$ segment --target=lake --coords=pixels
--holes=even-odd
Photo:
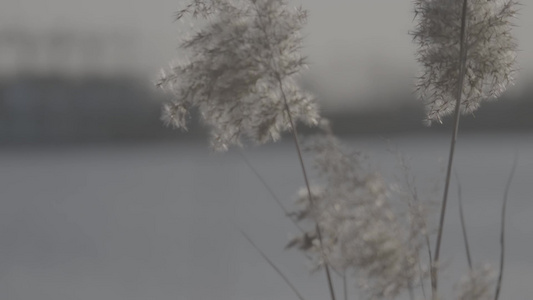
[[[238,153],[234,150],[223,154],[210,152],[205,141],[193,143],[169,142],[138,144],[28,147],[0,149],[0,288],[5,300],[24,299],[57,300],[129,299],[229,300],[296,299],[290,289],[239,233],[239,229],[246,231],[258,245],[280,268],[308,300],[327,299],[328,293],[324,273],[309,274],[309,265],[299,252],[283,249],[290,236],[298,232]],[[530,299],[533,292],[533,205],[531,187],[533,183],[533,134],[498,134],[460,134],[456,151],[455,169],[461,181],[468,233],[475,262],[498,265],[500,214],[504,188],[517,152],[518,164],[509,195],[507,233],[506,265],[501,299]],[[443,135],[398,135],[393,137],[351,137],[345,140],[347,148],[366,152],[372,165],[391,180],[398,174],[396,149],[404,155],[424,199],[440,202],[450,137]],[[282,142],[244,150],[244,154],[289,209],[303,181],[292,142],[286,139]],[[442,258],[446,268],[441,276],[441,289],[449,300],[453,298],[453,285],[467,269],[457,204],[457,185],[453,179],[443,240]],[[340,297],[341,280],[334,280]],[[313,158],[308,155],[305,162],[310,166]],[[352,299],[358,299],[351,285]]]

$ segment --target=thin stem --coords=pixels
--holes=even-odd
[[[423,299],[426,299],[426,294],[424,282],[422,275],[422,269],[421,265],[420,260],[418,260],[418,264],[420,275],[420,284],[423,297]]]
[[[347,282],[346,277],[346,270],[344,270],[342,275],[343,283],[344,300],[348,300]]]
[[[244,237],[259,253],[267,262],[278,274],[285,282],[297,296],[300,300],[305,300],[305,299],[298,291],[294,286],[289,280],[281,271],[268,257],[253,241],[244,231],[240,230],[241,233]]]
[[[429,234],[426,233],[425,236],[426,246],[428,250],[428,256],[430,264],[431,265],[433,261],[431,247],[430,245]],[[431,277],[431,279],[433,283],[433,279]]]
[[[498,279],[496,289],[495,296],[494,300],[498,300],[501,288],[504,268],[505,248],[505,225],[506,205],[508,201],[508,195],[510,188],[511,183],[515,173],[518,159],[516,154],[515,156],[513,165],[505,188],[501,214],[501,229],[500,244],[501,248],[500,259],[500,266]]]
[[[411,281],[408,285],[408,289],[409,295],[410,300],[415,300],[413,289],[413,287]]]
[[[285,93],[283,89],[283,85],[280,77],[277,74],[277,78],[279,85],[280,89],[284,102],[285,109],[287,112],[296,149],[296,150],[301,167],[302,171],[308,194],[309,202],[312,207],[314,203],[307,174],[303,160],[301,149],[298,138],[296,126],[295,126]],[[335,300],[335,294],[330,272],[327,260],[323,248],[323,242],[321,231],[317,222],[315,225],[317,234],[320,244],[322,254],[324,261],[324,265],[326,273],[331,300]]]
[[[456,142],[459,126],[461,100],[466,67],[466,56],[467,52],[466,45],[466,28],[467,0],[463,1],[461,22],[460,45],[460,55],[459,59],[460,63],[460,68],[454,116],[454,123],[451,141],[445,184],[443,199],[441,208],[437,239],[436,241],[434,261],[431,265],[431,274],[433,298],[436,298],[438,285],[438,274],[437,270],[439,261],[443,229],[450,181]]]
[[[276,195],[275,193],[265,180],[247,158],[241,151],[237,151],[241,156],[247,165],[253,172],[260,181],[268,191],[271,196],[275,200],[278,205],[283,211],[285,214],[291,221],[294,225],[300,232],[305,234],[306,233],[303,229],[297,222],[297,221],[290,217],[290,214],[281,201]],[[312,258],[306,254],[304,252],[304,256],[308,259],[311,260]]]
[[[472,265],[471,253],[468,240],[465,222],[463,209],[462,196],[462,187],[457,172],[455,172],[456,182],[457,180],[458,192],[458,201],[459,205],[460,219],[462,230],[465,247],[469,269],[472,273],[473,268]]]
[[[305,233],[305,232],[294,219],[290,217],[290,213],[285,207],[279,198],[265,180],[251,163],[248,159],[241,151],[238,152],[243,159],[246,164],[251,170],[267,190],[271,196],[282,210],[287,217],[291,220],[295,227],[303,233]]]
[[[409,176],[409,168],[407,164],[403,155],[397,155],[400,162],[400,165],[403,171],[406,184],[411,194],[412,199],[418,206],[420,203],[416,186],[414,182],[414,178]],[[426,299],[426,294],[422,270],[420,259],[418,259],[418,267],[420,272],[419,276],[421,291],[422,289],[423,298]],[[429,263],[432,264],[432,256],[430,243],[429,239],[429,235],[426,230],[424,234],[426,245],[428,252]],[[427,227],[426,221],[424,218],[424,227],[428,228]],[[410,293],[412,293],[412,283],[409,287],[410,289]],[[398,152],[398,150],[395,151]]]
[[[300,147],[297,135],[296,127],[293,121],[286,96],[284,91],[282,82],[279,74],[276,70],[275,74],[283,98],[285,109],[287,112],[290,123],[297,152],[308,193],[310,203],[311,207],[313,204],[312,196],[308,179],[306,170],[304,165]],[[318,238],[320,243],[320,247],[325,264],[325,268],[331,300],[335,300],[335,294],[328,264],[323,249],[322,237],[320,229],[318,223],[316,223],[316,230]],[[258,19],[261,25],[260,27],[264,34],[267,41],[266,46],[268,50],[272,51],[269,39],[269,35],[266,30],[261,18]],[[259,9],[255,4],[255,0],[251,0],[260,18],[262,16]],[[270,19],[269,15],[266,16]]]

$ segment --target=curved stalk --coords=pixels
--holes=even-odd
[[[495,293],[495,300],[498,300],[501,289],[504,268],[505,248],[505,223],[506,209],[506,205],[508,201],[508,195],[510,188],[511,183],[515,173],[518,159],[516,155],[515,157],[512,169],[509,176],[505,189],[503,202],[502,206],[501,217],[501,226],[500,245],[501,249],[500,250],[500,265],[498,278],[497,285]]]

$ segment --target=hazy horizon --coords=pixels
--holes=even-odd
[[[357,101],[353,95],[361,99],[377,94],[389,98],[399,91],[409,90],[418,69],[414,56],[415,47],[408,33],[414,26],[411,0],[396,1],[374,0],[359,1],[339,0],[334,2],[315,0],[304,1],[298,0],[289,3],[302,4],[309,12],[309,22],[305,29],[305,52],[309,58],[310,70],[305,76],[306,80],[323,91],[324,101],[340,104],[349,104],[342,100]],[[113,58],[127,59],[132,68],[148,81],[154,81],[161,68],[168,66],[168,62],[180,56],[177,50],[179,34],[188,25],[173,21],[174,12],[183,6],[184,1],[166,0],[151,2],[136,0],[111,0],[79,1],[57,0],[5,0],[0,15],[0,39],[6,31],[18,30],[40,37],[59,32],[66,32],[73,36],[80,35],[111,36],[125,36],[123,45],[117,44]],[[533,0],[524,0],[514,33],[520,45],[519,64],[524,75],[518,77],[516,89],[524,87],[521,79],[533,73],[533,39],[528,32],[533,26]],[[92,44],[89,40],[85,45]]]

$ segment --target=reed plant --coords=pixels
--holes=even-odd
[[[431,249],[427,203],[420,198],[411,181],[401,184],[391,181],[367,164],[359,153],[347,151],[333,134],[328,120],[320,116],[316,99],[298,85],[298,77],[306,67],[306,58],[301,54],[302,36],[300,32],[306,21],[307,13],[304,9],[290,6],[287,0],[192,0],[175,15],[178,20],[189,18],[199,21],[200,27],[182,39],[180,46],[189,55],[163,71],[157,84],[173,93],[173,102],[164,105],[162,119],[168,125],[186,130],[191,111],[197,110],[201,120],[209,129],[211,146],[216,151],[226,151],[232,146],[244,146],[248,143],[260,144],[278,140],[286,130],[291,133],[303,178],[304,186],[298,195],[297,207],[288,216],[302,232],[287,244],[302,251],[313,262],[315,270],[324,270],[331,300],[337,300],[332,278],[336,274],[343,278],[344,295],[347,299],[346,280],[353,277],[366,299],[394,299],[406,294],[415,299],[414,289],[421,289],[424,299],[439,300],[438,280],[441,243],[460,115],[474,112],[484,100],[498,97],[513,81],[517,46],[511,32],[518,5],[515,0],[414,0],[414,8],[417,25],[411,34],[418,46],[417,59],[422,68],[416,88],[426,112],[425,124],[442,121],[445,116],[453,113],[453,129],[435,247]],[[472,266],[462,211],[461,217],[470,270],[460,285],[459,299],[498,299],[503,273],[503,253],[496,289],[490,268]],[[315,167],[321,177],[312,185],[302,154],[305,149],[315,153]],[[299,122],[315,127],[319,134],[303,147],[296,129]],[[259,249],[248,235],[243,234],[289,285],[299,298],[303,297],[267,256]],[[503,249],[505,205],[502,214],[502,254]],[[427,280],[431,281],[431,295],[424,287]],[[271,189],[254,168],[255,173],[273,194]],[[405,204],[399,209],[397,202]]]

